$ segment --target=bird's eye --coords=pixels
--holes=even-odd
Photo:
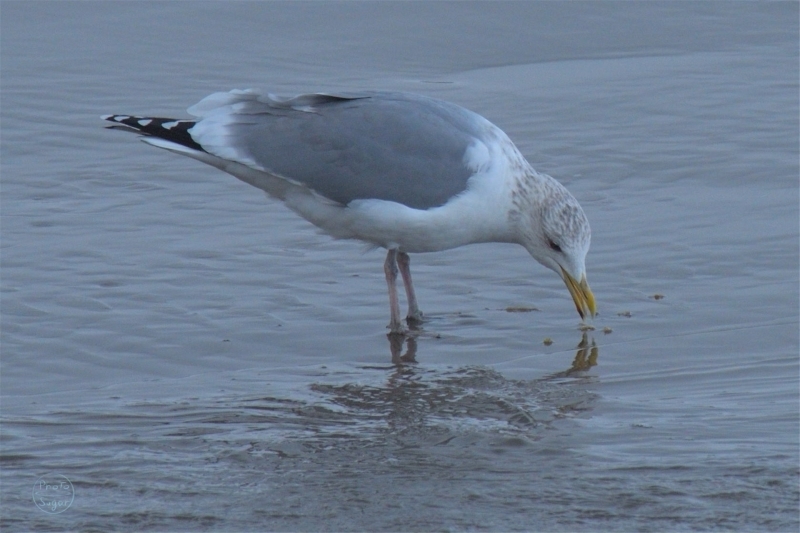
[[[548,237],[547,242],[549,246],[552,250],[560,253],[562,250],[560,246],[558,244]]]

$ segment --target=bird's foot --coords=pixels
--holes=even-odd
[[[400,321],[396,323],[391,322],[387,325],[387,329],[389,329],[389,335],[398,335],[406,337],[417,337],[421,331],[421,326],[423,323],[422,315],[420,312],[418,315],[406,317],[405,321]]]
[[[399,321],[392,321],[386,326],[390,331],[389,335],[404,335],[407,333],[407,329],[404,323],[398,320]]]
[[[417,310],[409,313],[406,318],[406,324],[413,329],[421,325],[424,321],[422,311]]]

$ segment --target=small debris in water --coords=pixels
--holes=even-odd
[[[604,327],[602,331],[603,331],[604,334],[609,334],[613,332],[612,328],[608,327]]]
[[[523,313],[535,311],[539,311],[539,309],[534,307],[518,306],[510,306],[505,308],[505,311],[511,313]]]
[[[652,298],[655,300],[660,300],[664,298],[665,296],[662,294],[657,293],[652,296]]]
[[[543,344],[546,346],[549,346],[553,344],[553,340],[549,337],[547,337],[543,340]]]
[[[632,315],[630,311],[625,311],[617,313],[618,316],[627,317],[631,317]]]

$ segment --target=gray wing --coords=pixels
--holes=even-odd
[[[213,94],[188,111],[202,117],[189,133],[206,151],[223,158],[240,161],[273,174],[301,183],[327,198],[345,205],[356,199],[378,199],[395,201],[413,208],[424,209],[442,205],[466,189],[468,179],[475,173],[465,163],[465,155],[470,146],[481,140],[484,118],[456,105],[421,96],[401,93],[357,93],[342,95],[306,95],[285,99],[250,91]]]

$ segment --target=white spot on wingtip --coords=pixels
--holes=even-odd
[[[166,129],[171,129],[179,124],[179,121],[174,121],[170,122],[166,122],[162,124],[162,127]]]
[[[148,126],[152,121],[152,119],[142,119],[138,121],[138,124],[143,127]]]

